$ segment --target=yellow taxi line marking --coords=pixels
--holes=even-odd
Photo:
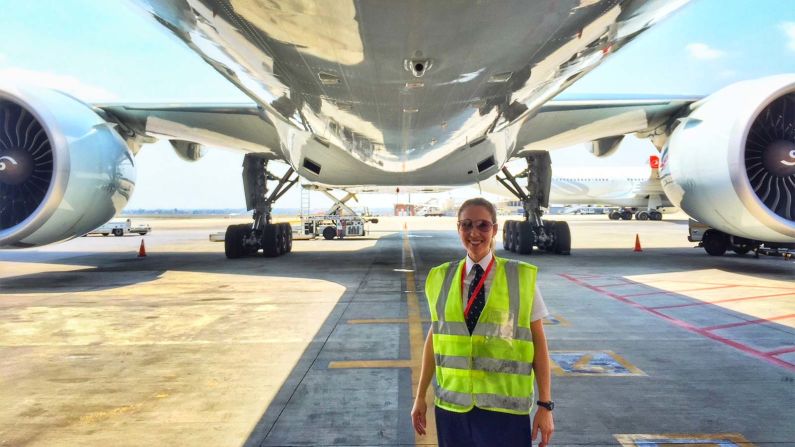
[[[423,351],[426,334],[423,330],[423,323],[428,321],[421,318],[420,313],[419,297],[416,292],[416,281],[414,275],[415,264],[414,255],[410,245],[407,227],[404,223],[403,240],[403,268],[399,270],[406,275],[406,287],[408,319],[363,319],[347,320],[351,324],[407,323],[409,327],[409,334],[410,358],[406,360],[370,360],[336,361],[330,362],[328,367],[336,369],[347,368],[409,368],[411,372],[412,392],[412,397],[416,397],[416,392],[420,378]],[[415,443],[425,445],[436,445],[437,438],[435,422],[434,401],[435,397],[432,387],[426,395],[427,410],[426,415],[426,435],[421,437],[415,433]]]
[[[409,334],[411,358],[412,390],[412,397],[414,397],[419,384],[425,336],[420,315],[419,300],[416,290],[416,283],[413,270],[406,272],[406,288],[408,292],[407,302],[409,326]],[[435,445],[437,437],[435,419],[433,387],[426,395],[427,412],[426,410],[426,434],[423,438],[415,432],[415,445],[424,441],[432,441]],[[403,243],[404,265],[407,259],[411,258],[411,268],[416,268],[414,256],[409,240],[407,228],[404,223]]]
[[[339,369],[340,368],[411,368],[413,364],[408,360],[357,360],[355,361],[334,361],[329,363],[329,368]]]
[[[409,322],[407,318],[400,319],[399,318],[395,319],[358,319],[348,320],[346,324],[405,324]]]
[[[404,318],[394,318],[390,319],[355,319],[347,320],[345,324],[405,324],[409,323],[409,320]],[[567,319],[557,316],[553,316],[557,323],[548,319],[544,319],[543,322],[546,325],[551,325],[556,324],[560,326],[571,326]],[[421,319],[421,323],[429,323],[430,319]]]
[[[643,445],[653,442],[657,445],[675,445],[678,447],[702,447],[723,445],[727,441],[728,441],[739,447],[754,447],[754,444],[745,439],[741,434],[737,433],[701,434],[680,434],[615,434],[614,436],[622,447],[637,447],[638,443],[635,441],[643,441]],[[717,442],[711,443],[697,442],[700,440],[713,440]],[[688,440],[698,441],[692,443],[682,442]]]

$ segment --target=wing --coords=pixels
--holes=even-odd
[[[550,100],[531,118],[526,121],[519,132],[516,148],[512,156],[519,157],[526,151],[537,150],[550,150],[590,141],[595,141],[617,137],[632,133],[649,133],[682,115],[686,115],[693,103],[702,97],[681,97],[651,98],[629,97],[600,99],[589,96]]]
[[[129,136],[144,137],[143,143],[148,143],[147,138],[167,139],[174,141],[186,141],[214,147],[220,147],[247,152],[270,153],[274,159],[284,160],[276,130],[259,107],[253,103],[234,103],[232,104],[93,104],[108,121],[120,124]]]

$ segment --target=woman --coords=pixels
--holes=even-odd
[[[485,199],[477,198],[465,201],[458,211],[458,233],[468,257],[462,261],[443,264],[432,269],[426,280],[426,295],[429,301],[432,324],[425,341],[420,381],[412,412],[412,423],[417,433],[424,436],[426,425],[426,391],[435,373],[435,411],[438,440],[441,447],[482,446],[529,446],[541,431],[541,447],[548,444],[554,430],[549,357],[542,322],[547,313],[543,300],[535,285],[536,267],[525,263],[499,258],[493,255],[494,239],[498,230],[495,206]],[[538,386],[538,409],[531,422],[529,416],[532,407],[534,376]]]

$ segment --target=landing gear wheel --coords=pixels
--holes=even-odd
[[[287,253],[287,238],[288,236],[285,230],[285,225],[286,224],[282,223],[277,224],[277,248],[280,255]]]
[[[264,257],[275,257],[281,254],[279,245],[280,233],[277,229],[277,225],[271,224],[266,224],[263,229],[262,233],[261,244],[263,251]]]
[[[292,235],[292,228],[290,224],[288,223],[284,223],[285,244],[285,248],[284,253],[288,253],[292,251],[292,244],[293,240]]]
[[[555,238],[554,251],[556,254],[569,255],[571,250],[571,236],[569,227],[567,222],[563,221],[555,221],[553,228]]]
[[[528,255],[532,254],[534,242],[535,242],[535,236],[528,221],[520,221],[516,227],[517,241],[517,254]]]
[[[632,213],[629,211],[622,211],[620,214],[621,219],[624,220],[631,220],[632,218]]]
[[[112,232],[114,236],[119,237],[123,236],[124,232],[122,229],[117,228],[112,230]]]
[[[554,229],[556,222],[552,221],[545,220],[542,221],[546,234],[550,234],[554,235]],[[556,243],[552,243],[544,247],[544,250],[549,253],[554,253],[555,251]],[[557,241],[556,237],[554,241]]]
[[[335,227],[329,226],[324,228],[322,234],[325,240],[331,240],[336,236],[337,232]]]
[[[617,211],[612,211],[608,214],[608,218],[611,220],[618,220],[621,218],[621,214]]]
[[[507,221],[504,223],[502,236],[503,242],[503,249],[511,252],[511,240],[510,221]]]
[[[648,212],[646,211],[638,211],[635,216],[637,220],[644,221],[649,220],[650,216]]]
[[[243,240],[250,229],[250,226],[245,224],[238,225],[229,225],[226,231],[224,242],[226,258],[232,259],[239,258],[245,255],[246,251],[243,245]]]
[[[661,213],[658,211],[651,211],[649,214],[650,220],[657,221],[661,221],[662,219],[662,213]]]
[[[727,236],[725,234],[715,230],[708,230],[703,234],[702,243],[703,247],[708,254],[712,256],[720,256],[724,255],[729,245]]]
[[[520,221],[513,221],[512,228],[512,234],[511,239],[512,243],[512,247],[511,251],[518,254],[519,248],[519,233]]]
[[[517,251],[516,237],[517,227],[517,221],[510,220],[505,222],[504,233],[504,246],[506,250],[513,252]]]

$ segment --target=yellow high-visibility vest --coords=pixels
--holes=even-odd
[[[446,263],[432,269],[427,277],[425,288],[432,320],[434,354],[436,363],[435,380],[436,405],[449,411],[466,412],[474,407],[514,414],[529,414],[533,401],[533,369],[534,349],[530,327],[537,268],[527,263],[495,257],[495,272],[485,305],[471,336],[467,328],[462,301],[461,276],[466,261]]]

